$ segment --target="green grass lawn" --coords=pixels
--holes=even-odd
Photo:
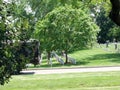
[[[4,85],[5,86],[0,86],[0,90],[120,90],[120,72],[95,72],[93,73],[74,73],[76,74],[71,73],[67,74],[63,74],[43,75],[20,75],[12,76],[12,78],[9,83]]]
[[[115,45],[111,44],[110,43],[109,48],[105,48],[105,43],[103,46],[102,44],[100,48],[100,45],[99,47],[87,50],[81,50],[70,53],[69,52],[69,56],[75,59],[76,59],[77,63],[76,65],[71,64],[61,65],[54,59],[56,58],[52,58],[52,67],[55,68],[62,68],[77,67],[83,67],[98,66],[113,66],[120,65],[120,55],[119,53],[115,53],[118,51],[114,50],[114,47],[113,46]],[[51,67],[51,66],[47,64],[47,60],[45,59],[43,59],[41,65],[39,65],[35,68],[48,68]],[[34,68],[33,66],[28,67],[30,68]],[[65,60],[65,58],[62,59]]]

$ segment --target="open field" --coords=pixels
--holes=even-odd
[[[67,68],[72,67],[83,67],[98,66],[120,66],[120,54],[116,52],[118,52],[118,51],[114,49],[114,44],[110,44],[109,47],[110,48],[106,48],[105,44],[102,45],[102,43],[99,47],[98,45],[97,48],[90,49],[86,50],[81,50],[70,53],[69,54],[70,57],[74,58],[77,62],[78,63],[74,65],[72,64],[68,64],[64,65],[58,64],[60,63],[56,61],[55,58],[52,58],[52,66],[54,68],[65,68],[69,67]],[[48,65],[48,64],[46,59],[43,59],[41,65],[39,65],[35,68],[47,68],[51,67],[51,65]],[[29,68],[34,68],[34,66],[30,66]],[[65,61],[65,58],[62,57],[64,61]]]
[[[40,75],[19,75],[13,76],[9,83],[4,86],[0,86],[0,90],[120,90],[120,72],[95,72],[93,73],[78,73],[60,74],[56,74]]]

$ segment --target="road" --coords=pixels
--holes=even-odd
[[[21,73],[25,73],[28,74],[26,73],[30,74],[28,73],[37,74],[56,74],[69,73],[75,73],[88,72],[101,72],[114,71],[120,71],[120,66],[116,66],[112,67],[85,67],[71,68],[64,68],[60,69],[62,68],[57,69],[53,68],[47,69],[43,69],[29,70],[25,70],[21,71]]]

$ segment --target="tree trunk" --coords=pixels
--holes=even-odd
[[[65,51],[65,57],[66,59],[65,64],[69,63],[68,62],[68,53],[66,49]]]
[[[50,51],[46,52],[48,53],[48,66],[50,63],[50,58],[51,54],[50,56]]]

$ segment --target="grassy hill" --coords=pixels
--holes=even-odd
[[[57,61],[54,57],[52,59],[51,57],[52,63],[52,65],[48,65],[47,59],[43,59],[41,64],[36,67],[37,68],[47,68],[51,67],[56,68],[62,68],[77,67],[84,67],[99,66],[119,66],[120,64],[120,54],[116,52],[118,51],[116,50],[114,50],[114,45],[112,44],[108,46],[110,47],[108,48],[106,48],[105,45],[102,45],[96,48],[85,50],[73,51],[75,52],[69,53],[68,57],[69,56],[75,59],[77,63],[74,65],[70,63],[68,64],[62,65],[58,62]],[[65,58],[60,56],[59,54],[59,56],[65,61]],[[34,66],[29,66],[29,68],[34,68]]]

